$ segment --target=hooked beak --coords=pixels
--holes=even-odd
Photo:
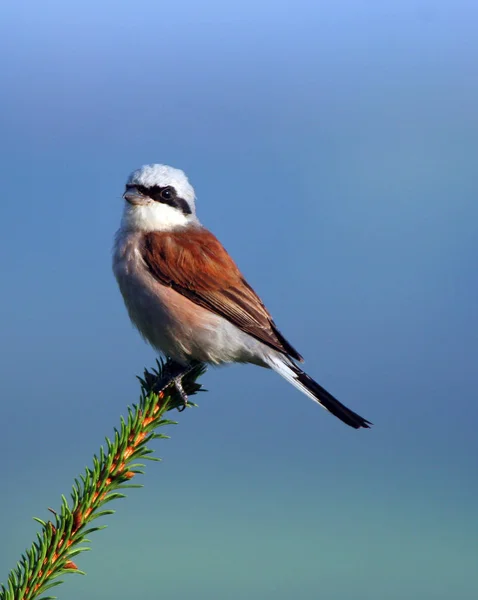
[[[128,186],[123,196],[123,197],[129,204],[134,205],[143,205],[148,202],[148,198],[139,191],[136,186]]]

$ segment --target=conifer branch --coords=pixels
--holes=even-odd
[[[183,401],[172,384],[171,375],[171,363],[157,362],[157,369],[145,370],[143,378],[138,378],[141,384],[141,395],[139,404],[128,408],[127,420],[121,418],[121,427],[115,430],[113,440],[106,438],[106,447],[101,447],[98,455],[93,456],[93,468],[87,467],[79,479],[75,479],[71,495],[71,503],[63,495],[60,512],[49,509],[54,516],[54,522],[35,519],[41,526],[41,531],[37,533],[37,539],[23,555],[17,565],[10,573],[6,585],[0,585],[0,600],[51,600],[56,597],[43,595],[47,590],[63,582],[57,578],[68,573],[82,573],[74,561],[77,555],[90,549],[83,544],[90,542],[86,536],[105,527],[89,525],[96,519],[116,512],[103,507],[111,501],[124,497],[120,490],[142,486],[129,483],[135,476],[143,473],[144,465],[137,462],[143,460],[161,460],[150,455],[154,452],[147,446],[153,439],[169,437],[155,432],[156,428],[177,423],[163,418],[167,411],[182,407]],[[197,365],[186,374],[182,381],[185,392],[190,396],[201,390],[201,385],[195,381],[205,370],[205,366]]]

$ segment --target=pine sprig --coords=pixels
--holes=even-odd
[[[76,480],[71,493],[71,503],[63,495],[60,512],[49,509],[54,515],[54,522],[35,518],[42,528],[31,548],[25,551],[16,567],[10,573],[6,585],[0,585],[0,600],[51,600],[56,597],[41,595],[63,582],[58,577],[68,573],[83,573],[72,559],[87,550],[88,536],[106,526],[89,526],[96,519],[116,512],[103,507],[109,502],[124,497],[123,489],[142,486],[129,483],[135,476],[143,473],[144,465],[136,461],[161,459],[150,456],[154,452],[147,446],[152,439],[168,438],[163,434],[155,433],[156,429],[176,422],[163,418],[166,412],[175,408],[181,409],[184,402],[171,383],[174,375],[172,362],[157,362],[157,369],[145,370],[142,378],[138,377],[141,385],[141,395],[139,404],[128,408],[128,416],[126,420],[122,418],[120,428],[115,430],[113,440],[106,438],[106,448],[101,447],[98,455],[93,456],[93,467],[89,468]],[[204,366],[196,365],[183,377],[182,384],[188,397],[202,390],[196,380],[205,370]]]

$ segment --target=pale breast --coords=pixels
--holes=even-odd
[[[147,269],[140,253],[141,233],[119,231],[116,236],[113,259],[113,269],[131,320],[145,339],[158,350],[180,362],[185,363],[192,359],[213,363],[232,362],[236,361],[262,363],[256,356],[262,345],[223,318],[199,306],[172,289],[157,282]]]

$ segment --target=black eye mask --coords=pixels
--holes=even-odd
[[[187,201],[177,195],[176,189],[172,186],[161,187],[159,186],[153,186],[149,187],[131,184],[135,186],[140,193],[147,197],[148,197],[157,202],[165,204],[178,209],[184,214],[188,215],[193,213]]]

